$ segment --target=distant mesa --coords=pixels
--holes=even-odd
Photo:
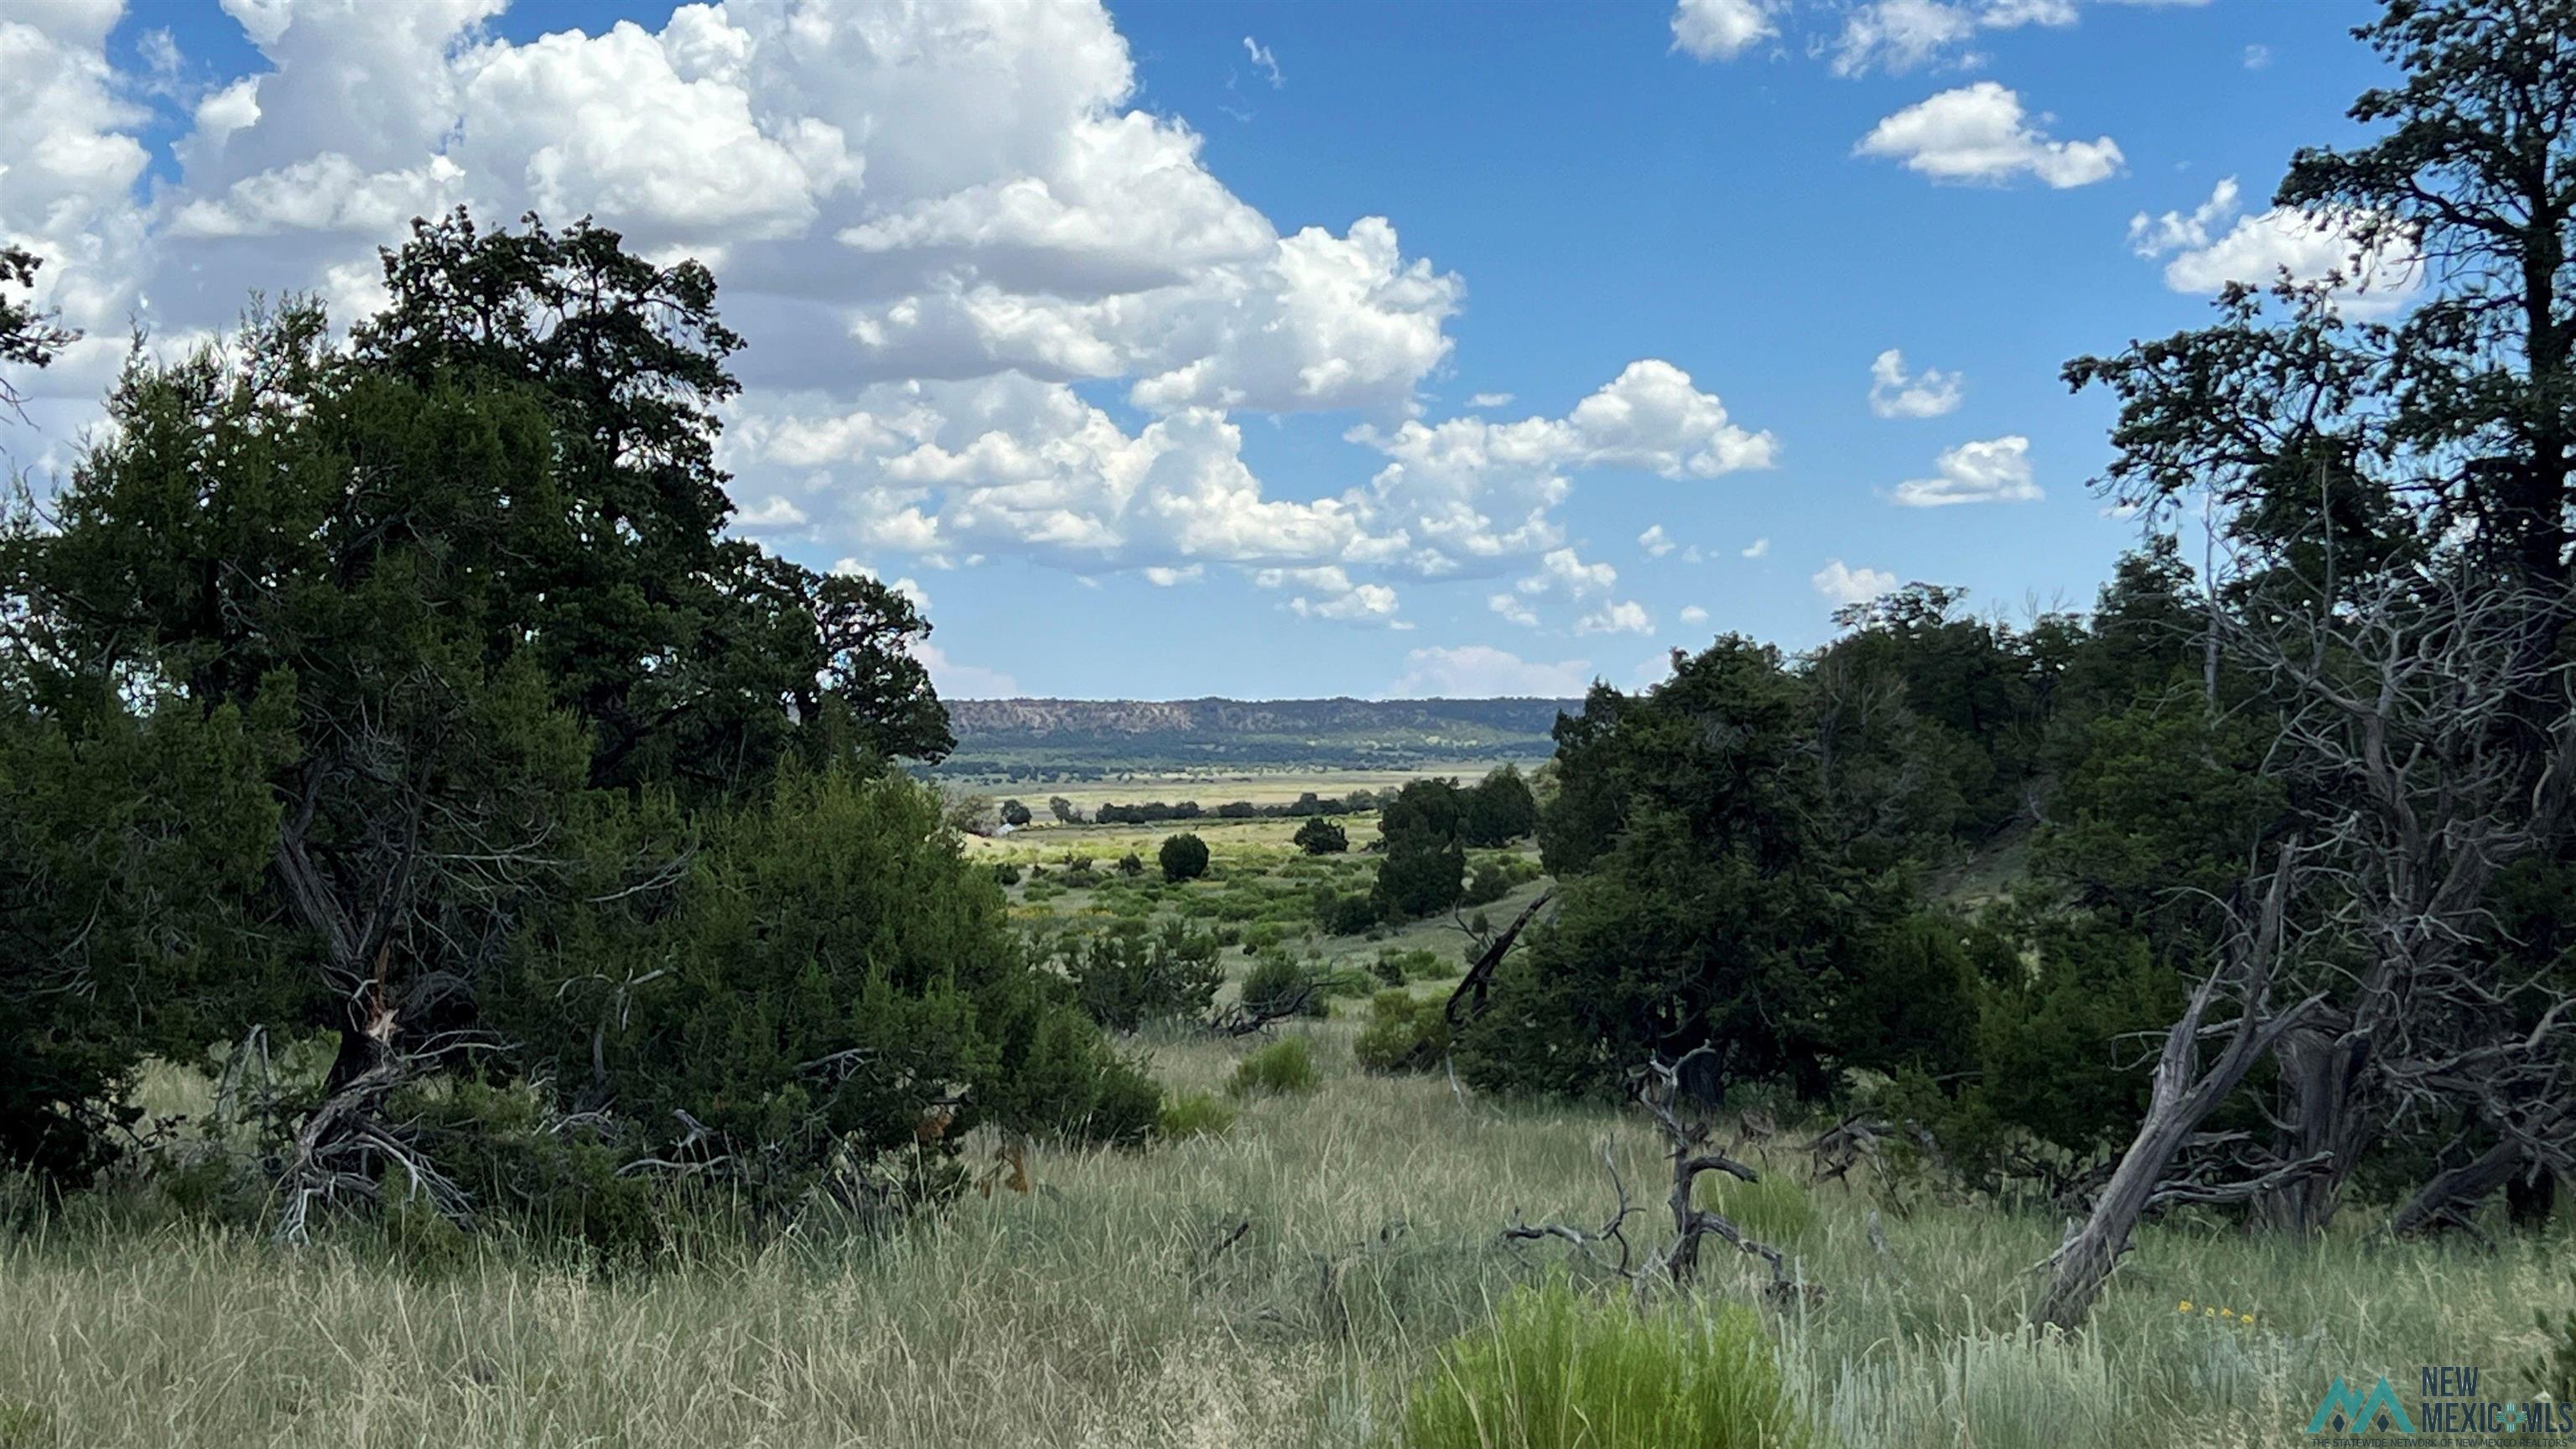
[[[1333,699],[1246,701],[1212,697],[1169,701],[1032,699],[946,700],[958,746],[940,773],[954,775],[1011,773],[1051,767],[1101,771],[1220,765],[1325,768],[1397,768],[1416,764],[1545,759],[1553,753],[1552,729],[1560,712],[1579,712],[1581,700],[1524,698],[1387,700]]]

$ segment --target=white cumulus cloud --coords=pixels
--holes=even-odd
[[[1886,594],[1896,587],[1895,575],[1882,570],[1871,568],[1852,569],[1839,559],[1835,559],[1811,576],[1811,583],[1818,593],[1837,605],[1866,602]]]
[[[2096,183],[2116,173],[2125,161],[2119,146],[2107,135],[2088,142],[2053,139],[2026,113],[2019,95],[1994,81],[1983,81],[1940,93],[1882,119],[1857,145],[1856,154],[1897,160],[1907,168],[1941,181],[2001,184],[2026,175],[2060,189]]]
[[[1624,633],[1645,634],[1653,631],[1652,619],[1641,603],[1633,601],[1605,601],[1602,605],[1588,612],[1578,619],[1574,626],[1575,634]]]
[[[2385,315],[2404,307],[2424,283],[2423,269],[2409,247],[2393,239],[2366,246],[2355,238],[2364,218],[2355,214],[2273,207],[2251,215],[2241,214],[2240,191],[2234,177],[2219,181],[2208,198],[2188,213],[2170,210],[2155,218],[2140,212],[2128,226],[2132,247],[2142,258],[2168,258],[2163,274],[2169,290],[2212,296],[2232,281],[2265,286],[2287,275],[2299,283],[2339,278],[2335,304],[2355,316]]]
[[[1926,368],[1919,374],[1908,374],[1901,350],[1890,348],[1879,354],[1872,364],[1869,400],[1873,413],[1882,418],[1932,418],[1954,411],[1964,400],[1965,381],[1958,373]]]
[[[1590,661],[1580,658],[1551,662],[1527,661],[1508,651],[1484,645],[1418,648],[1406,655],[1404,673],[1386,689],[1388,698],[1464,698],[1491,697],[1575,698],[1584,695],[1592,680]]]
[[[1777,34],[1767,0],[1678,0],[1670,21],[1674,48],[1701,60],[1733,59],[1757,42]]]
[[[1894,501],[1908,507],[1930,507],[1978,503],[2035,501],[2044,495],[2033,479],[2027,437],[2010,435],[1994,439],[1968,442],[1944,451],[1935,462],[1939,477],[1899,482],[1894,492]]]

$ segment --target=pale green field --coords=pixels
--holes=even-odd
[[[1385,795],[1416,779],[1451,777],[1471,783],[1499,766],[1499,761],[1482,761],[1396,770],[1224,770],[1139,773],[1123,779],[1052,784],[976,780],[942,781],[951,792],[983,794],[997,802],[1016,797],[1029,807],[1035,817],[1032,828],[1055,828],[1046,808],[1050,797],[1062,796],[1087,814],[1101,804],[1192,800],[1209,809],[1232,800],[1269,804],[1293,802],[1305,791],[1332,798],[1360,788]],[[1521,761],[1518,766],[1525,774],[1535,769],[1539,761]]]
[[[1040,1152],[1033,1194],[973,1197],[885,1242],[803,1238],[660,1272],[607,1277],[532,1265],[497,1246],[459,1270],[409,1274],[347,1246],[288,1255],[257,1241],[182,1226],[139,1240],[67,1227],[0,1238],[0,1445],[25,1446],[847,1446],[1353,1446],[1383,1443],[1406,1388],[1446,1338],[1483,1320],[1493,1300],[1565,1256],[1497,1240],[1514,1214],[1595,1223],[1609,1211],[1599,1144],[1611,1143],[1633,1187],[1654,1182],[1660,1160],[1634,1119],[1609,1109],[1512,1109],[1454,1096],[1446,1080],[1357,1075],[1339,1021],[1314,1028],[1327,1079],[1314,1096],[1253,1102],[1229,1135],[1130,1153]],[[1817,1300],[1766,1315],[1797,1393],[1836,1443],[1859,1449],[2293,1444],[2329,1379],[2474,1363],[2500,1381],[2537,1348],[2532,1307],[2566,1301],[2570,1238],[2508,1239],[2497,1249],[2381,1245],[2352,1229],[2308,1245],[2189,1226],[2148,1229],[2087,1337],[2036,1340],[2017,1328],[2055,1223],[1957,1203],[1885,1216],[1886,1256],[1867,1240],[1868,1184],[1813,1189],[1814,1222],[1783,1239]],[[1216,1086],[1244,1047],[1176,1037],[1149,1044],[1155,1069],[1180,1088]],[[1651,1294],[1644,1311],[1689,1314],[1709,1302],[1758,1300],[1756,1262],[1719,1258],[1698,1297]],[[2175,1310],[2184,1298],[2255,1315],[2251,1328]],[[1769,1165],[1794,1179],[1800,1155],[1783,1150]]]
[[[1198,834],[1220,861],[1267,851],[1284,854],[1292,851],[1291,838],[1304,820],[1286,817],[1234,819],[1205,818],[1140,825],[1110,824],[1030,825],[1003,836],[964,836],[970,854],[1000,860],[1049,863],[1069,854],[1089,855],[1105,866],[1131,850],[1151,862],[1162,841],[1174,833]],[[1372,813],[1332,817],[1348,834],[1355,854],[1378,837],[1376,816]]]

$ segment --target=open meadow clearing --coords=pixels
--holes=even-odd
[[[1514,1219],[1598,1224],[1613,1202],[1600,1151],[1609,1143],[1631,1188],[1661,1180],[1657,1146],[1633,1113],[1462,1103],[1440,1076],[1376,1077],[1357,1071],[1338,1021],[1309,1027],[1322,1077],[1313,1092],[1252,1098],[1227,1131],[1136,1151],[1036,1152],[1028,1192],[979,1194],[880,1239],[814,1231],[631,1271],[591,1271],[495,1240],[420,1264],[349,1239],[290,1253],[234,1231],[76,1219],[0,1238],[0,1445],[35,1446],[665,1446],[1365,1446],[1388,1442],[1408,1388],[1515,1287],[1566,1269],[1613,1301],[1629,1292],[1557,1243],[1503,1243]],[[2049,1213],[1902,1193],[1866,1178],[1783,1190],[1744,1217],[1787,1249],[1812,1298],[1765,1305],[1760,1262],[1717,1258],[1697,1294],[1647,1293],[1641,1312],[1692,1316],[1726,1303],[1758,1304],[1798,1402],[1830,1443],[1853,1449],[2126,1449],[2295,1443],[2329,1381],[2458,1362],[2504,1377],[2541,1352],[2533,1307],[2567,1302],[2576,1244],[2565,1225],[2486,1246],[2385,1244],[2361,1216],[2325,1239],[2295,1244],[2186,1220],[2147,1229],[2090,1331],[2066,1340],[2020,1327],[2061,1224]],[[1220,1092],[1250,1045],[1160,1035],[1146,1044],[1155,1072],[1178,1090]],[[1795,1129],[1748,1157],[1791,1184],[1803,1177]]]

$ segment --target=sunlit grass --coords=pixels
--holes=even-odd
[[[804,1235],[653,1272],[600,1275],[487,1240],[452,1269],[406,1270],[354,1239],[290,1255],[252,1238],[168,1222],[139,1236],[80,1218],[0,1237],[0,1420],[17,1446],[653,1445],[1356,1445],[1388,1442],[1408,1385],[1516,1287],[1567,1263],[1563,1251],[1497,1240],[1512,1216],[1598,1224],[1612,1205],[1599,1150],[1605,1139],[1645,1214],[1631,1230],[1655,1242],[1660,1158],[1635,1121],[1607,1109],[1509,1108],[1456,1099],[1444,1078],[1358,1075],[1337,1022],[1313,1028],[1321,1091],[1246,1099],[1232,1129],[1139,1153],[1039,1152],[1028,1196],[997,1191],[882,1242]],[[1835,1443],[1853,1446],[2186,1446],[2291,1443],[2329,1379],[2443,1363],[2484,1364],[2499,1383],[2540,1349],[2532,1308],[2564,1299],[2570,1238],[2501,1238],[2498,1248],[2382,1243],[2363,1220],[2312,1244],[2245,1235],[2218,1225],[2149,1227],[2085,1337],[2032,1337],[2018,1327],[2059,1225],[1972,1204],[1883,1213],[1886,1256],[1868,1241],[1866,1184],[1807,1187],[1812,1218],[1788,1246],[1816,1301],[1760,1312],[1800,1405]],[[1175,1089],[1220,1095],[1251,1047],[1163,1033],[1145,1045]],[[1760,1264],[1717,1257],[1697,1301],[1648,1300],[1649,1313],[1759,1304]],[[2229,1307],[2230,1319],[2176,1312],[2182,1299]]]

